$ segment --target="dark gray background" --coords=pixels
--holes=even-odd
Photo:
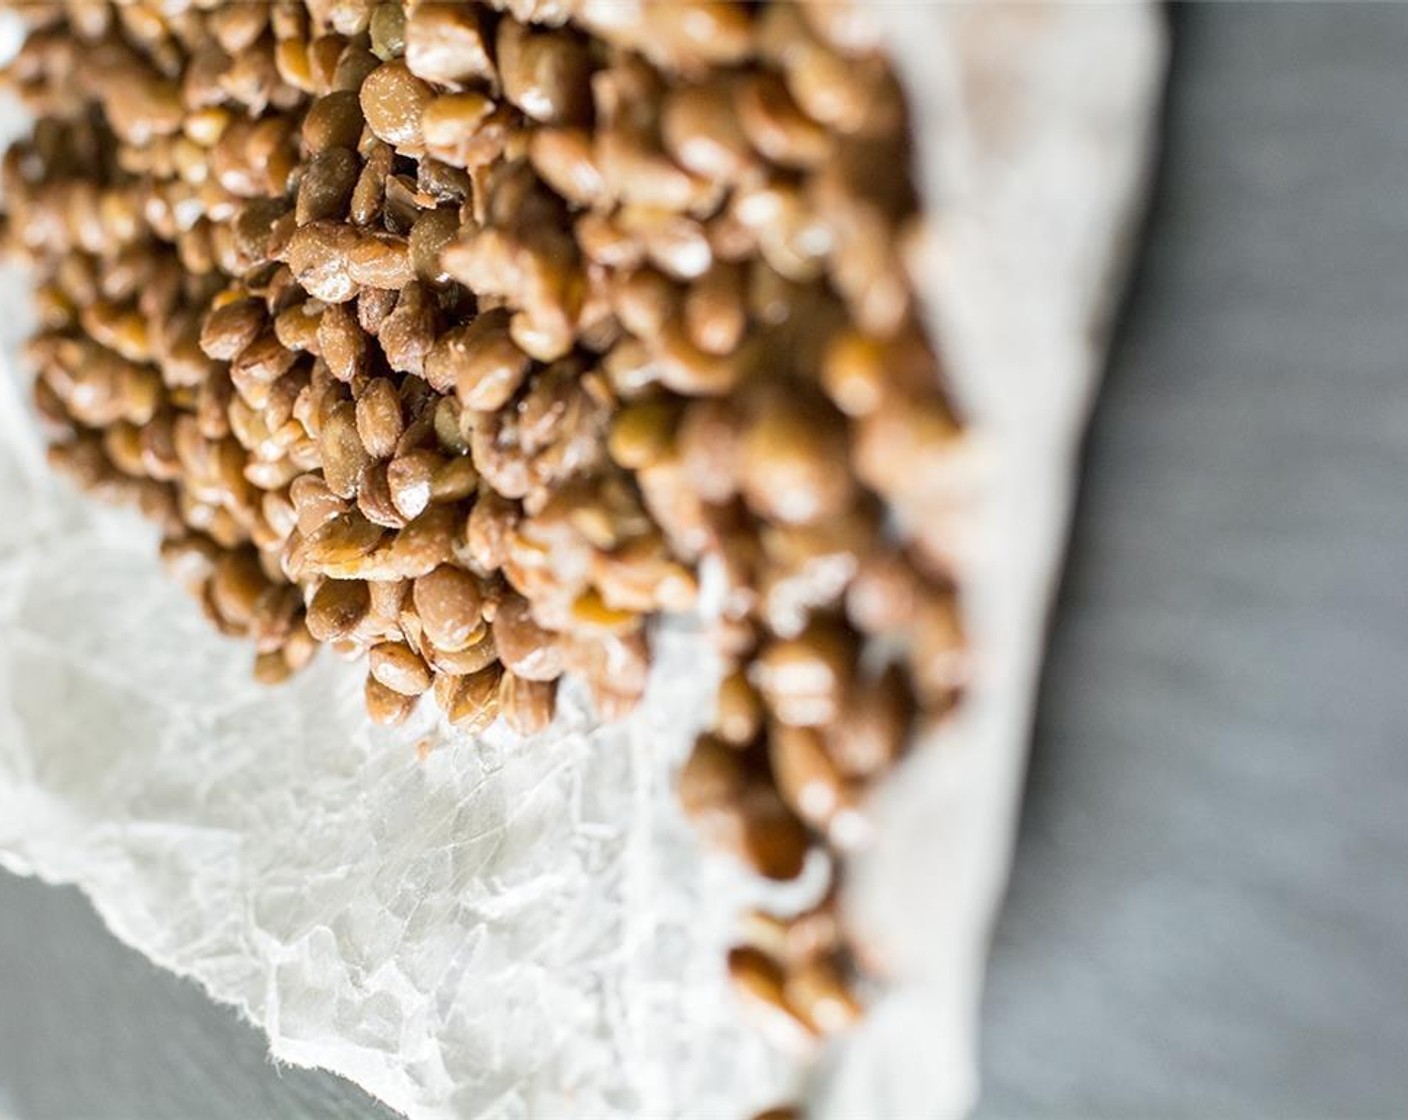
[[[111,938],[86,900],[74,888],[59,889],[0,873],[0,1120],[392,1120],[396,1114],[379,1106],[353,1085],[331,1075],[291,1069],[279,1071],[268,1062],[264,1036],[240,1021],[233,1010],[212,1004],[197,986],[161,971]]]
[[[1163,172],[1148,226],[1141,267],[1088,444],[1087,474],[1045,678],[1016,870],[996,941],[985,1015],[985,1117],[1400,1117],[1408,1115],[1408,374],[1408,7],[1240,5],[1178,9]]]
[[[1045,682],[1017,867],[997,938],[985,1015],[985,1118],[1408,1116],[1408,404],[1408,7],[1227,5],[1177,11],[1165,159],[1135,286],[1089,442],[1088,469]],[[216,1120],[389,1116],[336,1078],[271,1070],[255,1032],[110,940],[75,893],[0,877],[0,1086],[24,1120],[212,1117]]]

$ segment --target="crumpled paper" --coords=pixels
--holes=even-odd
[[[495,730],[473,741],[447,732],[430,718],[394,732],[368,727],[360,708],[360,671],[330,659],[274,692],[249,681],[247,649],[217,637],[154,561],[155,537],[134,515],[93,507],[48,477],[15,357],[28,324],[16,313],[0,321],[0,864],[84,889],[116,936],[262,1025],[277,1060],[335,1070],[410,1117],[736,1117],[807,1088],[821,1116],[959,1116],[975,1096],[973,1030],[989,925],[1005,876],[1045,614],[1065,528],[1077,445],[1149,151],[1164,45],[1158,14],[1149,6],[881,6],[877,7],[911,96],[933,234],[916,264],[936,334],[976,434],[967,607],[978,669],[974,698],[956,727],[915,755],[881,793],[878,841],[853,878],[852,912],[895,976],[862,1026],[833,1045],[811,1077],[796,1056],[776,1053],[741,1023],[723,969],[737,911],[755,898],[799,905],[819,888],[821,867],[789,889],[764,888],[698,847],[673,798],[673,776],[707,714],[717,670],[696,625],[670,620],[643,710],[620,726],[596,728],[580,695],[569,690],[556,725],[527,742]],[[6,308],[24,307],[23,277],[5,276]]]

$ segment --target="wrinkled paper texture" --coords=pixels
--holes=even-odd
[[[767,890],[698,848],[673,799],[673,776],[708,714],[717,668],[694,624],[667,623],[644,709],[620,726],[595,728],[582,697],[569,691],[554,727],[528,742],[496,730],[470,741],[430,719],[391,732],[369,727],[361,711],[359,670],[326,656],[292,684],[270,691],[250,681],[248,648],[217,637],[155,561],[156,536],[132,514],[94,507],[48,476],[17,358],[27,327],[23,276],[4,276],[0,385],[0,865],[83,888],[117,937],[237,1008],[266,1031],[277,1060],[335,1070],[410,1117],[742,1117],[808,1086],[822,1116],[958,1116],[975,1095],[973,1029],[989,924],[1005,876],[1044,620],[1065,530],[1079,433],[1099,365],[1116,276],[1147,165],[1164,35],[1151,7],[877,6],[914,105],[922,187],[935,229],[916,266],[936,333],[975,434],[968,606],[978,672],[973,701],[958,724],[911,759],[882,794],[878,841],[852,884],[855,919],[893,966],[894,982],[861,1027],[832,1046],[810,1079],[796,1056],[776,1053],[740,1022],[723,967],[737,911]],[[803,883],[765,897],[794,906],[816,892],[824,869],[813,865]],[[8,107],[0,131],[13,136],[23,124]]]

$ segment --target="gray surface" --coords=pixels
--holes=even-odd
[[[267,1060],[265,1039],[227,1008],[212,1004],[197,986],[161,971],[111,938],[86,900],[74,888],[59,889],[0,873],[0,1116],[7,1120],[391,1120],[397,1115],[380,1107],[349,1083],[330,1075],[275,1067]]]
[[[1179,12],[1166,161],[1138,283],[1092,436],[1075,546],[1049,660],[1017,870],[998,935],[985,1014],[985,1117],[1383,1117],[1408,1115],[1408,322],[1408,7],[1228,5]]]
[[[1180,13],[1167,164],[1136,296],[1095,427],[1073,561],[1050,659],[1019,865],[995,953],[986,1017],[986,1117],[1360,1117],[1408,1115],[1408,741],[1408,49],[1408,8],[1221,6]],[[369,1117],[369,1105],[337,1080],[268,1068],[258,1038],[225,1011],[113,944],[74,894],[0,878],[0,1080],[28,1119]]]

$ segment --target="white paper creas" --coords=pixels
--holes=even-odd
[[[266,1029],[278,1060],[336,1070],[411,1117],[735,1117],[790,1095],[806,1072],[741,1024],[723,966],[737,911],[762,890],[727,863],[701,852],[674,801],[673,776],[707,714],[717,670],[697,630],[683,619],[665,626],[647,703],[624,725],[598,729],[570,691],[551,731],[526,743],[498,730],[471,742],[424,723],[390,732],[369,728],[361,711],[359,670],[330,660],[272,692],[249,680],[249,650],[213,635],[193,604],[159,572],[153,533],[129,514],[92,507],[48,477],[15,358],[26,324],[10,314],[0,324],[6,367],[0,380],[0,864],[84,889],[116,935],[165,967],[194,978]],[[856,916],[893,963],[896,980],[862,1027],[833,1046],[811,1088],[822,1116],[960,1114],[973,1095],[973,1024],[988,926],[1005,873],[1046,605],[1064,534],[1079,429],[1097,372],[1114,274],[1146,164],[1163,53],[1158,15],[1147,6],[1015,7],[880,6],[914,108],[923,192],[936,224],[921,278],[933,325],[976,435],[969,611],[979,673],[972,704],[950,736],[921,750],[883,792],[879,842],[853,882]],[[23,306],[22,277],[8,276],[5,307]]]

